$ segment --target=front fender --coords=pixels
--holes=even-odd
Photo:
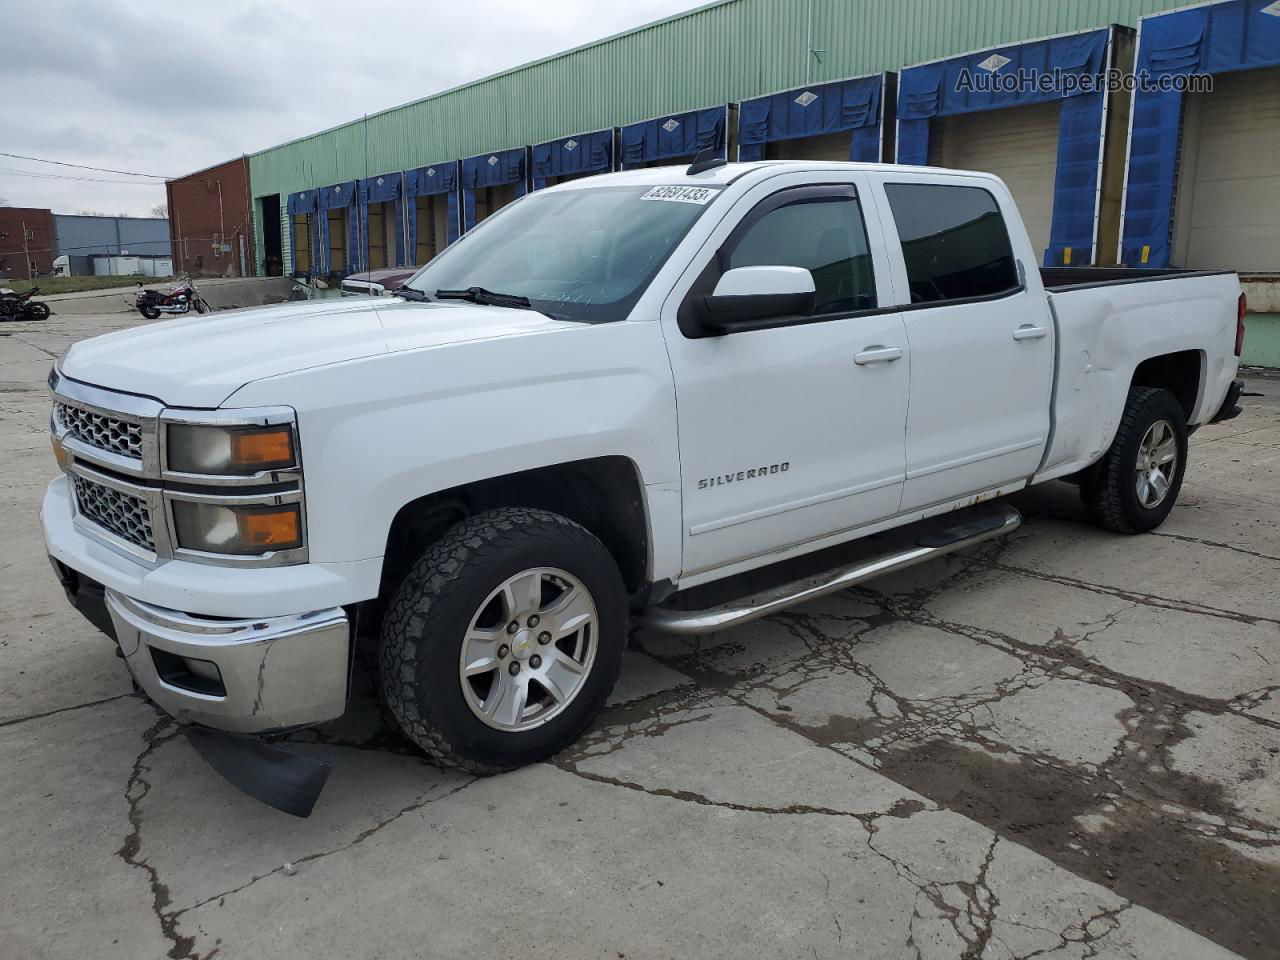
[[[427,494],[520,471],[602,456],[623,456],[635,463],[646,492],[678,489],[674,389],[667,356],[655,323],[625,322],[446,345],[372,357],[276,377],[248,385],[233,396],[227,406],[257,405],[269,396],[298,410],[311,559],[321,562],[381,557],[394,516],[404,505]],[[669,537],[678,540],[679,522],[657,523],[650,508],[654,557],[670,553]]]

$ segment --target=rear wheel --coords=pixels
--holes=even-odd
[[[494,773],[538,761],[572,744],[601,709],[618,676],[628,625],[625,589],[611,554],[589,531],[559,515],[534,509],[504,508],[479,514],[454,526],[417,560],[393,597],[384,620],[379,656],[379,674],[383,698],[405,734],[434,759],[478,773]]]
[[[160,311],[152,306],[139,306],[139,311],[143,317],[149,320],[154,320],[160,318]]]
[[[1103,527],[1121,533],[1145,533],[1160,525],[1172,510],[1181,487],[1187,458],[1187,429],[1182,406],[1169,391],[1151,387],[1132,387],[1113,443],[1091,477],[1081,484],[1082,499],[1092,518]]]

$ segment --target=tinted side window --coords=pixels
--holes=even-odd
[[[828,314],[874,308],[876,304],[871,264],[863,218],[856,197],[839,196],[798,200],[767,212],[743,233],[729,254],[726,269],[748,266],[774,265],[804,267],[812,273],[816,289],[816,314]]]
[[[912,304],[993,295],[1018,287],[1017,271],[1006,226],[993,196],[983,188],[930,184],[885,184],[885,188],[899,234],[906,265]]]

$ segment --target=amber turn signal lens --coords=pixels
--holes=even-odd
[[[237,511],[237,521],[240,544],[245,548],[271,550],[291,549],[301,546],[302,541],[299,508],[295,505]]]
[[[231,434],[230,463],[236,468],[266,469],[293,465],[292,431],[289,426],[281,426],[273,429],[235,432]]]
[[[66,470],[70,467],[73,457],[69,450],[56,438],[52,438],[52,446],[55,459],[60,469]]]

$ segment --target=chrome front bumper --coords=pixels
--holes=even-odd
[[[121,649],[133,677],[155,703],[179,721],[235,733],[262,733],[318,723],[338,717],[345,711],[348,689],[349,653],[349,620],[340,606],[305,614],[240,620],[198,617],[143,603],[108,589],[105,602]]]

